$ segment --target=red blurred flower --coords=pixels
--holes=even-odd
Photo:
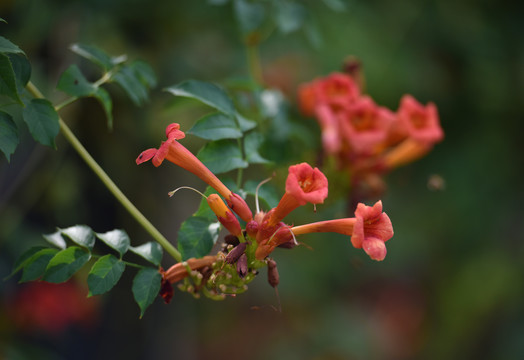
[[[421,143],[431,146],[443,139],[444,135],[440,125],[439,118],[436,106],[431,102],[424,106],[418,102],[415,98],[410,95],[404,95],[401,100],[397,114],[398,120],[403,130],[407,132],[408,136]]]

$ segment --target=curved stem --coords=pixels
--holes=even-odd
[[[151,223],[134,205],[123,193],[92,157],[61,118],[59,118],[60,129],[65,137],[71,145],[99,178],[113,195],[124,207],[139,223],[173,258],[179,262],[183,261],[180,253]],[[27,88],[31,94],[38,98],[44,98],[41,92],[29,81]]]

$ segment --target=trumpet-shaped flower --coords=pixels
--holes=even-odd
[[[236,212],[244,221],[249,221],[253,218],[251,211],[243,199],[238,195],[230,191],[202,162],[186,148],[176,140],[184,138],[185,134],[179,130],[181,125],[174,123],[169,125],[166,129],[167,140],[163,142],[158,149],[149,149],[142,152],[136,160],[137,165],[152,159],[153,165],[157,167],[166,159],[188,171],[190,171],[216,190],[217,192],[225,198],[232,210]]]
[[[207,197],[207,201],[210,207],[215,214],[222,225],[232,234],[238,237],[242,237],[242,230],[238,220],[229,209],[222,200],[217,194],[212,194]]]
[[[398,120],[403,129],[407,132],[408,136],[419,142],[430,146],[442,140],[444,136],[442,129],[440,125],[439,118],[436,106],[431,102],[424,106],[410,95],[404,95],[401,100],[397,115]]]

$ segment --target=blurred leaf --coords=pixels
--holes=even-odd
[[[112,69],[114,65],[112,58],[106,53],[100,49],[93,46],[86,45],[78,43],[71,45],[70,49],[78,55],[83,57],[106,70],[106,71]]]
[[[82,267],[91,258],[91,254],[80,248],[75,246],[73,246],[59,252],[49,261],[43,279],[45,281],[53,283],[61,283],[66,281]]]
[[[8,56],[4,54],[0,53],[0,95],[4,95],[10,98],[15,101],[21,105],[24,105],[19,97],[17,89],[16,84],[15,74],[10,60]]]
[[[242,133],[239,129],[234,119],[221,113],[217,112],[217,113],[210,114],[200,118],[188,132],[189,133],[204,139],[211,140],[238,138],[242,137]]]
[[[94,95],[96,91],[96,87],[85,78],[78,67],[75,65],[71,65],[68,69],[63,72],[59,80],[57,87],[60,90],[70,95],[79,97],[83,97],[90,96]]]
[[[77,244],[90,250],[92,250],[94,246],[95,242],[95,235],[92,229],[85,225],[77,225],[64,229],[60,229],[61,234],[66,236],[70,239]]]
[[[141,311],[140,316],[141,318],[143,316],[145,311],[153,302],[158,295],[160,290],[161,282],[161,276],[157,269],[149,268],[144,268],[138,272],[133,281],[132,289],[135,300],[139,306]]]
[[[133,61],[129,66],[134,72],[142,83],[149,89],[154,87],[157,85],[157,81],[156,76],[153,70],[149,64],[143,61]]]
[[[242,154],[237,142],[234,140],[220,140],[218,141],[214,141],[207,144],[198,152],[197,157],[215,174],[224,173],[235,169],[248,167],[248,163],[242,159]]]
[[[347,6],[345,2],[342,0],[323,0],[324,4],[330,8],[332,10],[336,12],[342,12],[347,10]]]
[[[7,25],[7,21],[2,18],[0,18],[0,22],[6,23]]]
[[[49,248],[45,248],[35,253],[24,262],[22,278],[21,278],[20,282],[32,281],[37,279],[44,275],[46,268],[50,261],[60,250]]]
[[[95,233],[96,237],[103,241],[107,245],[118,252],[121,256],[126,253],[130,246],[130,240],[128,234],[124,230],[117,229],[110,231],[104,233]]]
[[[0,111],[0,149],[6,157],[8,162],[10,162],[10,155],[13,154],[19,142],[18,130],[15,123],[10,115],[4,112]]]
[[[289,1],[276,1],[275,4],[277,6],[276,11],[276,21],[280,30],[284,33],[290,33],[297,30],[301,27],[304,22],[306,11],[304,7],[301,4]]]
[[[43,235],[44,239],[50,243],[51,244],[61,249],[65,249],[67,246],[66,242],[62,235],[60,231],[50,234],[45,234]]]
[[[31,257],[38,252],[42,250],[48,248],[41,246],[34,246],[36,247],[32,247],[26,251],[21,255],[18,258],[13,266],[13,269],[11,273],[7,278],[10,278],[24,267],[25,267]]]
[[[158,243],[154,242],[149,242],[144,244],[137,247],[129,247],[129,250],[155,265],[159,265],[163,255],[162,248]]]
[[[178,233],[178,248],[181,253],[184,260],[186,260],[192,257],[199,258],[209,254],[213,246],[217,242],[220,226],[220,222],[209,220],[209,219],[197,216],[193,216],[183,222]]]
[[[238,23],[243,34],[247,35],[255,30],[261,26],[265,18],[266,12],[264,6],[260,3],[250,2],[243,0],[234,0],[234,6],[235,16]]]
[[[242,132],[246,132],[256,127],[257,125],[257,123],[255,121],[247,119],[240,114],[238,113],[236,113],[236,118]]]
[[[94,96],[101,104],[104,110],[107,120],[109,129],[112,129],[113,125],[112,104],[112,100],[108,92],[104,89],[100,87],[98,87]]]
[[[270,184],[266,183],[259,187],[258,195],[259,199],[265,202],[268,210],[277,206],[278,202],[280,201],[280,197],[278,194],[276,189]],[[259,181],[249,180],[244,185],[244,191],[250,195],[255,196],[257,187],[260,183]]]
[[[303,28],[304,30],[305,35],[309,42],[315,49],[319,49],[324,42],[322,38],[321,34],[316,23],[315,23],[313,19],[309,19],[305,24]]]
[[[125,269],[125,264],[120,260],[110,254],[102,257],[94,264],[89,273],[87,280],[89,290],[88,297],[105,293],[114,287],[121,277]]]
[[[29,81],[31,76],[31,66],[29,61],[25,55],[19,54],[9,54],[8,57],[11,62],[15,76],[16,81],[18,86],[18,91],[25,87]]]
[[[178,84],[164,89],[176,96],[186,97],[195,99],[214,108],[227,115],[234,116],[235,114],[235,109],[231,100],[223,89],[214,84],[195,80],[188,80]]]
[[[19,53],[24,54],[24,52],[16,45],[7,39],[1,36],[0,37],[0,53]]]
[[[56,148],[55,142],[55,138],[59,131],[59,118],[57,113],[51,103],[44,99],[32,99],[25,107],[23,110],[23,118],[29,128],[30,132],[34,139],[42,144],[55,148]]]
[[[224,5],[228,3],[230,1],[228,0],[208,0],[208,3],[212,5]]]
[[[141,80],[135,71],[129,66],[123,66],[111,77],[115,82],[120,85],[135,105],[139,106],[148,100],[148,90],[145,84]]]
[[[244,141],[244,148],[246,156],[247,163],[260,163],[258,164],[270,163],[270,161],[264,158],[258,153],[258,149],[259,149],[264,140],[263,135],[257,132],[252,132],[245,136]]]

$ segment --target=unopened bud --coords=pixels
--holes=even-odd
[[[276,262],[272,259],[271,258],[268,262],[268,281],[271,286],[275,288],[279,283],[279,275]]]
[[[229,206],[235,213],[239,215],[240,218],[246,222],[248,222],[252,220],[252,213],[244,199],[237,194],[233,193],[232,192],[228,199],[227,197],[227,202]]]
[[[243,242],[238,245],[230,251],[226,257],[225,261],[229,264],[232,264],[236,262],[245,251],[247,243]]]
[[[291,249],[298,245],[297,244],[295,240],[292,240],[285,242],[277,246],[280,248],[289,249]]]
[[[246,224],[246,229],[247,235],[253,239],[255,239],[258,231],[259,226],[257,222],[254,219]]]
[[[217,194],[212,194],[207,197],[207,201],[210,207],[215,214],[222,225],[232,234],[238,237],[241,236],[242,232],[239,222],[235,215],[232,213],[223,201]]]
[[[237,272],[240,277],[240,278],[244,278],[246,275],[248,271],[247,256],[244,252],[240,257],[237,262]]]

